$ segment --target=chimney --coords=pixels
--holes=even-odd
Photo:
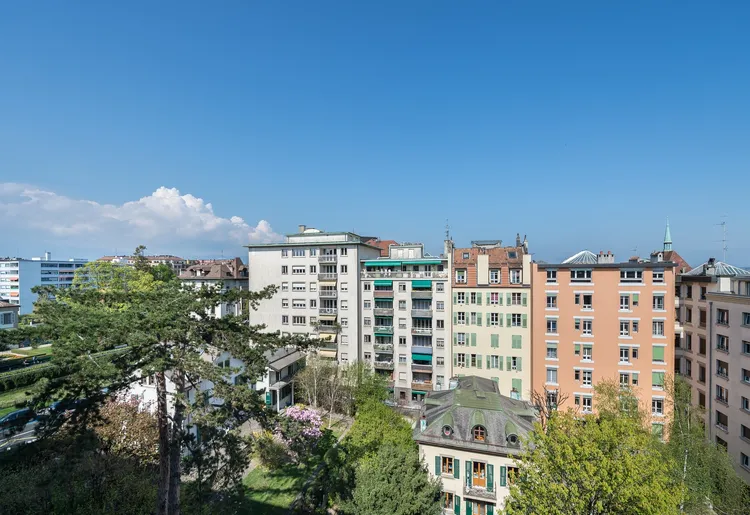
[[[305,232],[306,228],[306,225],[298,225],[298,231],[300,234]]]
[[[45,251],[44,258],[45,261],[50,261],[51,259],[51,253],[49,251]]]
[[[516,247],[520,247],[521,245],[521,240],[520,235],[521,234],[517,233],[516,238]]]
[[[614,262],[614,254],[612,254],[610,250],[605,253],[601,250],[597,256],[597,263],[602,264],[613,264]]]

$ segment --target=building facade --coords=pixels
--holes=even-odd
[[[18,321],[20,306],[4,301],[0,301],[0,330],[5,329],[13,329],[18,327]]]
[[[666,413],[665,376],[673,363],[675,277],[673,263],[661,261],[643,261],[636,258],[617,264],[612,253],[582,251],[560,263],[533,263],[532,295],[533,311],[532,383],[535,391],[547,397],[548,402],[576,408],[583,412],[594,412],[593,388],[598,382],[606,379],[618,381],[621,386],[632,387],[639,394],[642,405],[651,411],[655,432],[662,431]],[[569,397],[563,404],[561,394]]]
[[[200,262],[191,261],[177,256],[169,255],[155,255],[153,256],[144,256],[148,263],[152,266],[163,264],[169,266],[179,277],[191,264],[200,264]],[[96,261],[102,261],[132,266],[135,262],[134,256],[117,255],[113,256],[103,256]]]
[[[675,370],[692,385],[693,402],[706,410],[706,427],[710,440],[725,447],[739,475],[750,485],[750,271],[709,258],[707,262],[682,275],[678,286],[680,295],[680,314],[686,331],[677,351]]]
[[[418,444],[420,455],[432,476],[440,479],[443,487],[443,512],[458,515],[493,515],[502,513],[512,480],[517,472],[515,462],[521,451],[520,439],[531,432],[535,413],[527,403],[501,395],[496,381],[475,376],[464,376],[450,382],[450,389],[438,392],[430,392],[427,396],[420,423],[415,430],[415,439]]]
[[[362,357],[359,319],[361,310],[359,265],[362,260],[377,259],[380,255],[380,248],[364,242],[375,238],[344,232],[326,232],[300,225],[298,233],[287,236],[283,243],[249,245],[249,289],[255,292],[273,284],[279,288],[272,300],[261,302],[257,310],[250,310],[250,323],[265,324],[268,330],[292,334],[305,334],[317,336],[330,342],[318,351],[321,356],[344,362],[356,361]]]
[[[444,256],[435,257],[425,253],[423,244],[389,244],[388,255],[361,260],[359,268],[360,283],[362,352],[363,359],[372,364],[377,372],[387,376],[389,383],[393,385],[395,397],[400,401],[422,401],[428,391],[445,389],[450,373],[450,288],[449,259]]]
[[[240,257],[227,260],[206,260],[190,266],[178,276],[182,283],[198,289],[204,286],[215,287],[221,284],[225,290],[233,289],[248,290],[249,284],[248,269]],[[215,316],[219,318],[228,314],[239,315],[242,311],[242,306],[237,304],[233,305],[224,304],[215,308]]]
[[[68,287],[72,284],[75,272],[79,268],[85,265],[88,261],[84,259],[72,259],[65,261],[52,260],[51,255],[48,251],[43,257],[36,257],[31,259],[11,258],[0,259],[0,300],[20,307],[20,315],[32,313],[37,296],[32,290],[35,286],[51,286],[63,288]]]
[[[501,241],[474,241],[470,248],[451,248],[452,274],[452,363],[454,376],[475,375],[497,381],[501,393],[515,399],[528,399],[531,387],[531,257],[528,251],[528,243],[517,238],[516,245],[503,247]]]

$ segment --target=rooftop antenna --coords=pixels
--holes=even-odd
[[[726,221],[722,219],[722,222],[714,225],[722,227],[722,241],[721,239],[722,245],[723,257],[722,261],[726,263],[726,255],[728,248],[727,244],[726,229]],[[727,218],[727,215],[721,215],[721,218]]]
[[[450,227],[448,219],[446,219],[445,232],[445,238],[446,240],[450,240]]]

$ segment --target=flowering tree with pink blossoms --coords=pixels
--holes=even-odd
[[[295,463],[299,463],[313,452],[323,436],[322,420],[318,411],[314,409],[300,406],[291,406],[281,413],[275,430],[275,436],[285,443],[289,451],[290,457]]]

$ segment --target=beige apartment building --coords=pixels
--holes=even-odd
[[[616,262],[612,253],[582,251],[560,263],[533,263],[532,294],[533,311],[532,382],[534,390],[546,396],[549,403],[562,403],[560,393],[569,397],[562,407],[573,407],[585,413],[595,411],[594,386],[602,380],[612,379],[636,391],[645,407],[650,408],[655,432],[662,432],[666,414],[665,375],[673,363],[675,264],[659,260],[663,253],[653,253],[651,262],[634,258],[626,262]]]
[[[531,384],[531,258],[528,250],[528,242],[517,237],[515,246],[503,246],[501,241],[473,241],[470,248],[451,248],[452,273],[452,308],[453,376],[475,375],[496,381],[502,394],[515,399],[529,399]]]
[[[693,387],[693,401],[706,410],[708,436],[711,440],[725,447],[741,477],[750,485],[750,271],[710,259],[705,263],[680,276],[680,313],[685,333],[676,354],[675,368]]]

